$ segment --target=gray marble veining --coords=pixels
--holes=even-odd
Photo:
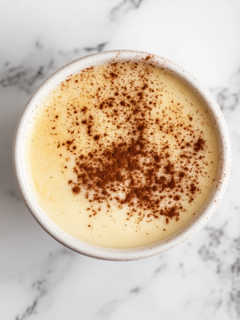
[[[240,319],[240,169],[240,70],[240,38],[235,37],[240,31],[239,17],[240,6],[237,0],[205,1],[184,0],[183,2],[159,0],[100,0],[60,2],[43,0],[32,3],[27,0],[20,5],[17,0],[1,3],[0,36],[1,41],[0,56],[0,243],[0,319],[7,320],[56,319],[91,319],[95,320],[110,319],[162,319],[169,320],[179,318],[200,320],[205,319]],[[42,81],[63,65],[86,54],[114,48],[124,48],[146,50],[166,57],[185,67],[204,82],[218,102],[226,119],[231,139],[233,160],[230,181],[224,197],[217,211],[205,227],[187,242],[174,249],[146,260],[120,263],[96,260],[79,255],[63,247],[42,230],[27,210],[14,177],[11,158],[13,136],[18,119],[27,101]]]

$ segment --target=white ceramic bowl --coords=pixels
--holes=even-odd
[[[75,61],[65,66],[53,74],[43,83],[32,97],[25,108],[18,126],[14,142],[14,161],[17,179],[24,199],[28,208],[39,223],[49,234],[61,243],[73,250],[82,254],[97,258],[111,260],[132,260],[144,258],[161,252],[171,248],[187,240],[204,225],[216,210],[223,195],[229,178],[231,158],[230,143],[227,127],[224,118],[218,105],[209,92],[192,76],[180,67],[165,59],[151,54],[150,64],[163,68],[168,72],[178,77],[196,92],[205,105],[213,119],[218,137],[220,152],[220,157],[217,183],[208,200],[192,221],[181,230],[174,235],[166,239],[155,244],[143,247],[130,249],[111,249],[94,246],[83,242],[71,236],[58,227],[49,217],[38,203],[33,191],[28,174],[26,163],[26,139],[29,129],[29,125],[35,114],[37,105],[39,105],[46,95],[70,75],[78,73],[85,68],[113,61],[120,61],[127,60],[138,61],[146,58],[150,53],[125,50],[117,50],[103,52],[86,56]]]

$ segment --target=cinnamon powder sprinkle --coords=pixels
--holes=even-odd
[[[126,63],[122,62],[107,65],[103,75],[106,80],[106,85],[99,86],[94,82],[95,68],[89,68],[74,76],[62,83],[62,91],[67,90],[70,81],[76,86],[87,81],[93,85],[94,94],[92,105],[84,106],[79,101],[71,102],[68,111],[69,120],[71,124],[68,129],[71,139],[58,143],[75,159],[72,169],[75,179],[65,181],[76,197],[82,192],[89,201],[90,209],[95,216],[98,212],[93,209],[95,205],[105,203],[109,211],[113,202],[120,208],[127,206],[126,221],[133,218],[140,222],[144,219],[149,221],[163,217],[167,225],[171,219],[178,221],[181,213],[187,212],[186,205],[192,202],[201,191],[199,184],[199,180],[205,173],[204,153],[206,149],[206,143],[202,131],[193,128],[194,116],[184,117],[182,111],[183,106],[177,101],[173,100],[169,101],[168,110],[159,107],[162,103],[161,98],[166,88],[159,83],[158,92],[149,79],[149,75],[152,71],[147,64],[128,63],[135,78],[130,80],[130,85],[126,81]],[[108,131],[101,133],[95,119],[96,111],[104,116],[107,120],[118,132],[118,138],[108,140]],[[95,147],[88,154],[82,153],[75,140],[79,133],[80,127]],[[177,160],[171,156],[172,145],[177,146],[178,154]],[[157,142],[153,138],[158,133],[165,138]],[[124,138],[120,135],[124,131]],[[55,116],[57,123],[59,117]]]

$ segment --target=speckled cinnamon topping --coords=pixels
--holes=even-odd
[[[81,192],[89,202],[88,213],[90,217],[96,216],[104,203],[109,211],[113,203],[120,208],[124,206],[128,207],[126,219],[136,219],[139,223],[144,217],[148,221],[164,216],[167,225],[170,219],[179,220],[180,214],[185,212],[188,206],[197,196],[201,191],[199,180],[208,174],[206,169],[209,164],[205,159],[205,153],[208,152],[203,131],[193,126],[198,113],[184,114],[184,104],[176,99],[163,103],[162,96],[170,94],[161,80],[155,84],[150,80],[154,68],[141,63],[120,62],[107,65],[102,75],[105,80],[104,85],[98,85],[99,70],[94,67],[86,69],[79,74],[71,77],[61,84],[61,92],[66,92],[71,85],[79,91],[79,99],[73,98],[66,101],[68,120],[66,128],[68,132],[68,139],[59,140],[56,146],[59,150],[59,156],[62,157],[62,148],[70,155],[64,159],[63,171],[69,166],[69,158],[73,158],[72,168],[74,175],[74,179],[66,181],[77,198]],[[82,134],[86,135],[85,142],[91,146],[89,153],[80,143]],[[54,118],[53,135],[61,118],[61,114],[56,114]],[[126,66],[131,68],[127,72]]]

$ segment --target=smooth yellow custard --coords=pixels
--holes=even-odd
[[[218,171],[219,153],[217,135],[210,115],[196,94],[183,82],[163,69],[152,66],[144,62],[116,62],[84,69],[80,74],[72,75],[53,90],[38,107],[28,138],[27,155],[29,172],[35,193],[39,203],[56,225],[69,234],[82,241],[98,246],[112,248],[134,248],[152,244],[172,235],[185,226],[197,213],[207,200],[215,183]]]

